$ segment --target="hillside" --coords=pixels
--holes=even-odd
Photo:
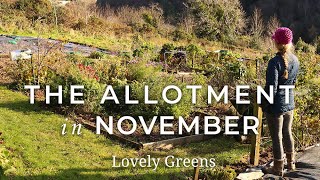
[[[250,17],[253,13],[254,7],[262,10],[263,19],[266,23],[274,16],[278,18],[283,26],[289,27],[295,31],[295,41],[297,41],[299,37],[308,42],[313,42],[315,38],[319,35],[320,29],[320,13],[318,10],[320,7],[320,1],[314,0],[301,1],[297,0],[240,0],[241,3],[247,17]],[[146,1],[140,0],[97,0],[97,4],[102,8],[108,6],[120,8],[118,7],[128,6],[135,7],[148,6],[151,4],[157,3],[163,8],[165,16],[172,22],[180,21],[185,16],[192,1],[188,0],[172,0],[168,1],[160,0],[150,0]],[[238,0],[233,0],[230,2],[235,2]]]
[[[252,14],[254,7],[261,9],[264,19],[267,20],[272,16],[276,16],[280,21],[282,25],[292,28],[295,32],[296,40],[301,36],[305,41],[309,42],[313,42],[316,37],[319,36],[320,30],[320,10],[319,12],[320,5],[320,1],[316,0],[306,0],[302,1],[298,0],[241,0],[241,2],[248,15]]]

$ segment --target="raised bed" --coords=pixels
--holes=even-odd
[[[107,133],[104,129],[101,129],[102,134],[106,137],[117,141],[125,145],[127,145],[136,149],[146,148],[163,149],[170,149],[175,146],[182,145],[190,143],[199,142],[207,140],[218,137],[224,133],[223,129],[219,135],[204,135],[201,126],[201,120],[200,122],[200,134],[194,135],[191,133],[185,133],[182,135],[161,135],[156,133],[149,135],[139,134],[139,133],[128,136],[123,135],[116,131],[112,134]],[[86,127],[86,128],[95,132],[96,131],[95,116],[87,115],[89,116],[78,116],[76,121]],[[198,111],[193,113],[192,117],[185,120],[188,124],[188,120],[192,120],[194,116],[198,116],[202,119],[204,119],[200,117],[207,116],[214,116],[213,114],[209,114],[205,112],[200,112]],[[224,123],[224,119],[220,118],[222,126]]]
[[[136,149],[148,148],[163,149],[170,149],[175,146],[180,145],[182,145],[195,142],[199,142],[211,139],[217,136],[208,136],[203,134],[186,136],[182,137],[173,138],[169,139],[146,143],[136,142],[120,135],[114,134],[108,134],[106,131],[102,130],[104,136],[111,139],[116,140],[123,144],[127,145]],[[83,121],[81,124],[88,129],[94,131],[96,131],[96,125],[93,123],[91,123]]]

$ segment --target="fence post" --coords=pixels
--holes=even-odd
[[[255,96],[254,107],[254,112],[253,112],[255,117],[257,117],[259,121],[259,125],[257,129],[258,133],[259,134],[253,134],[251,140],[251,145],[250,160],[250,164],[252,164],[255,166],[257,166],[259,164],[260,148],[261,139],[262,125],[262,118],[263,114],[262,109],[257,103],[256,97]]]
[[[194,173],[193,180],[199,180],[199,176],[200,166],[200,162],[199,164],[200,159],[198,159],[198,162],[196,167],[194,167]]]

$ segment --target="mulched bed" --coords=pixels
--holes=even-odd
[[[228,166],[235,170],[237,174],[241,173],[246,171],[247,168],[253,168],[254,166],[247,163],[250,161],[250,158],[248,154],[247,156],[243,157],[243,159],[238,163],[230,165]],[[272,160],[273,156],[272,155],[272,148],[270,147],[267,148],[263,150],[265,151],[260,152],[259,165],[260,166],[264,165],[268,163]]]

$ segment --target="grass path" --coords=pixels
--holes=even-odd
[[[238,144],[231,138],[222,138],[210,141],[182,146],[169,151],[150,151],[148,150],[138,151],[122,146],[118,143],[97,135],[87,130],[83,130],[81,136],[74,136],[70,135],[60,136],[61,125],[66,122],[65,117],[43,110],[38,105],[30,105],[27,97],[21,93],[13,92],[0,85],[0,132],[4,133],[1,137],[5,140],[5,146],[10,152],[8,159],[10,163],[15,169],[12,174],[5,177],[0,175],[0,179],[103,179],[178,179],[190,176],[192,172],[192,168],[167,168],[162,165],[155,171],[150,168],[112,168],[112,156],[114,155],[120,158],[131,157],[145,156],[149,154],[154,157],[163,157],[170,155],[185,157],[215,157],[218,165],[223,165],[238,162],[248,151],[248,147]]]

